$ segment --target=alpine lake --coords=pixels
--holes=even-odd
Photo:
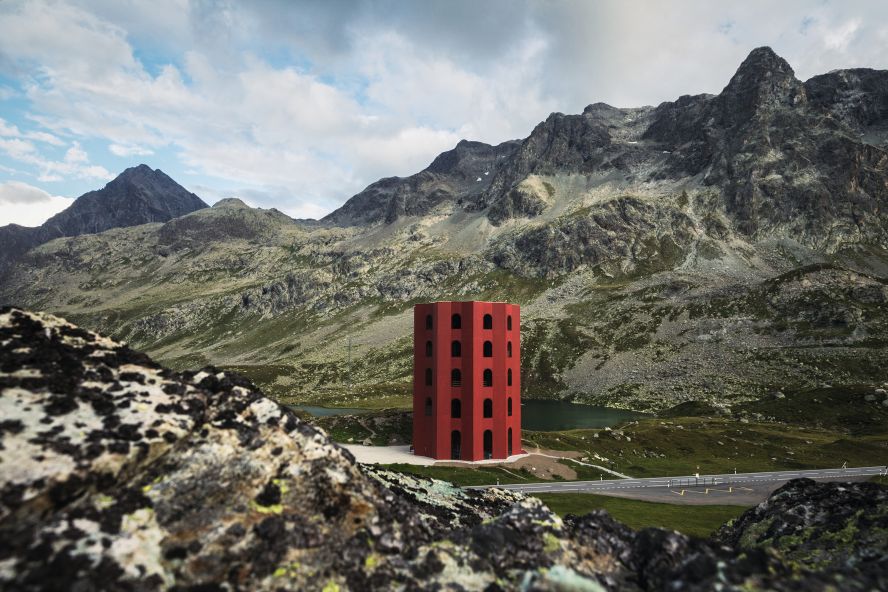
[[[522,429],[534,431],[555,431],[610,427],[625,421],[645,417],[645,414],[626,410],[600,406],[580,404],[558,400],[526,399],[521,404],[522,422]],[[325,417],[341,415],[357,415],[371,412],[367,409],[355,408],[337,408],[307,405],[294,405],[292,408],[306,412],[316,417]]]

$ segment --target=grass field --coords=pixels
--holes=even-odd
[[[649,527],[658,527],[675,530],[685,534],[700,537],[707,537],[724,523],[738,516],[748,508],[740,506],[687,506],[641,501],[582,493],[543,493],[535,495],[560,516],[568,514],[582,515],[596,509],[603,509],[616,519],[634,529]]]
[[[526,445],[559,450],[585,451],[592,462],[635,477],[680,475],[696,473],[721,473],[760,471],[839,467],[845,462],[850,466],[865,466],[882,463],[888,452],[888,433],[856,435],[824,428],[801,427],[775,422],[745,423],[725,418],[677,417],[646,419],[630,423],[617,430],[575,430],[559,432],[523,432]]]

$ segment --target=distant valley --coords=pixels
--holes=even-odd
[[[103,190],[87,194],[40,229],[0,228],[0,303],[52,312],[125,341],[176,368],[195,368],[208,364],[238,369],[279,400],[345,405],[360,400],[402,405],[410,393],[412,304],[437,299],[506,300],[522,304],[524,397],[564,398],[650,412],[697,400],[727,411],[748,401],[808,395],[824,388],[879,386],[888,379],[888,108],[888,70],[840,70],[799,82],[789,64],[766,47],[750,53],[720,95],[684,96],[656,107],[618,108],[596,103],[576,115],[552,114],[525,138],[493,146],[465,140],[413,176],[378,180],[321,221],[300,221],[229,198],[209,207],[159,171],[143,165],[126,171]]]

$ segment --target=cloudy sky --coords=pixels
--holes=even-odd
[[[464,137],[491,143],[523,137],[552,111],[580,112],[587,103],[603,101],[619,107],[655,104],[685,94],[720,91],[751,48],[768,44],[791,63],[800,79],[841,67],[888,68],[888,3],[880,0],[683,1],[629,0],[598,1],[438,0],[425,1],[121,0],[1,0],[0,5],[0,222],[36,225],[86,191],[100,187],[125,168],[142,162],[162,170],[209,202],[235,195],[256,206],[277,208],[295,217],[320,217],[381,176],[412,174]]]

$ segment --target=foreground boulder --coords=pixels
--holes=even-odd
[[[883,556],[887,541],[858,516],[855,532],[869,547],[850,546],[840,563],[821,564],[762,550],[760,541],[725,528],[720,545],[653,528],[635,533],[600,512],[561,520],[537,500],[502,491],[468,492],[439,481],[421,480],[356,464],[350,454],[238,376],[212,369],[179,374],[161,367],[142,354],[48,315],[0,309],[0,589],[18,590],[297,589],[301,590],[434,589],[620,590],[797,589],[802,582],[809,590],[831,585],[847,589],[872,589],[885,584],[879,571],[855,568],[855,560]],[[755,514],[747,513],[736,522],[745,533],[756,526]],[[808,517],[815,523],[856,514],[826,512]],[[798,503],[821,486],[805,484]],[[744,543],[751,548],[739,555],[733,548]],[[877,505],[884,516],[884,489]]]

